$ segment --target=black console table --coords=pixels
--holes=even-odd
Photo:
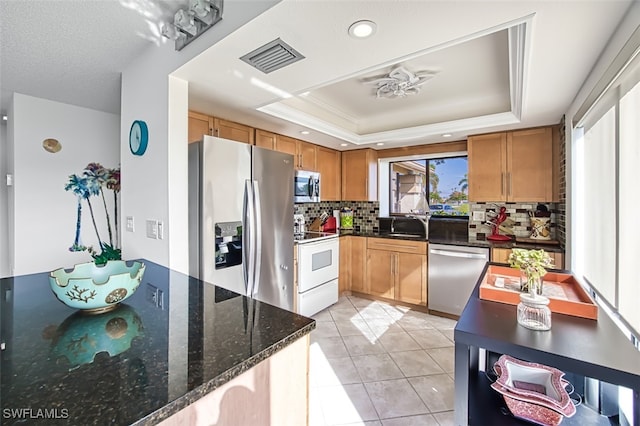
[[[455,421],[457,425],[476,425],[529,424],[501,413],[502,397],[489,386],[490,382],[479,368],[478,362],[480,349],[512,356],[525,361],[542,363],[564,371],[633,389],[633,425],[640,425],[640,353],[603,310],[599,310],[597,321],[553,313],[551,331],[533,331],[519,325],[516,319],[516,306],[479,299],[479,285],[488,268],[487,264],[455,328]],[[564,421],[562,425],[602,424],[599,414],[586,407],[580,405],[575,416]]]

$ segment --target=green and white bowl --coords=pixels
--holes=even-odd
[[[92,262],[78,264],[70,270],[63,268],[52,271],[49,276],[51,289],[59,300],[70,307],[93,313],[99,313],[111,310],[134,293],[140,284],[146,267],[142,262],[135,261],[128,264],[121,260],[113,260],[102,266],[97,266]]]

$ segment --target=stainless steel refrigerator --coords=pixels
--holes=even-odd
[[[294,291],[293,286],[293,203],[294,176],[293,155],[286,154],[216,137],[204,136],[203,141],[189,144],[189,208],[190,274],[212,284],[240,293],[293,312]]]

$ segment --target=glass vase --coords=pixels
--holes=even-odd
[[[531,277],[527,276],[524,272],[521,272],[520,277],[520,291],[524,293],[530,293],[533,291],[532,287],[535,288],[535,294],[539,295],[543,295],[543,281],[541,277]]]

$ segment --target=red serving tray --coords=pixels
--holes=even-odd
[[[597,320],[598,308],[592,298],[570,273],[548,272],[543,278],[543,295],[550,299],[549,308],[553,312]],[[520,278],[520,271],[506,266],[489,265],[483,278],[479,290],[479,295],[481,299],[515,305],[520,302],[519,282]],[[505,284],[504,288],[495,286],[496,278],[502,278]]]

